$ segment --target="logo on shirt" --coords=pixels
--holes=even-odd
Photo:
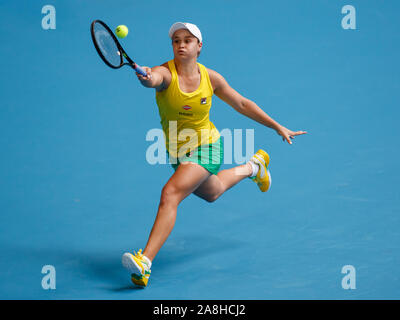
[[[207,102],[207,98],[205,97],[206,98],[201,98],[200,104],[201,103],[202,104],[206,104]]]
[[[194,152],[193,151],[189,151],[191,152],[186,153],[186,157],[192,157]]]
[[[189,110],[193,107],[186,105],[182,107],[184,110]]]

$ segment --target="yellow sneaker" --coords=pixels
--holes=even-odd
[[[151,261],[146,257],[142,253],[142,248],[134,255],[130,253],[124,253],[122,257],[122,264],[131,274],[131,280],[134,284],[142,287],[146,287],[151,273]]]
[[[271,186],[272,182],[271,176],[269,171],[267,168],[269,164],[270,159],[268,154],[263,150],[259,149],[253,156],[250,160],[254,163],[259,166],[259,169],[257,175],[250,178],[255,182],[256,182],[259,188],[262,192],[264,192],[268,191]]]

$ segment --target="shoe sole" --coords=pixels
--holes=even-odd
[[[270,160],[268,153],[261,149],[260,150],[259,149],[255,155],[254,155],[258,161],[262,162],[266,169],[269,181],[269,184],[267,189],[265,190],[259,189],[263,192],[267,192],[270,189],[272,184],[272,180],[271,175],[268,169],[268,167]],[[258,153],[259,157],[255,156],[257,155]],[[256,177],[252,178],[255,179],[255,178]]]
[[[264,191],[258,183],[257,184],[262,192],[266,192],[271,188],[272,182],[271,174],[270,173],[268,169],[267,172],[267,173],[269,181],[268,187],[267,187]]]
[[[128,253],[124,253],[122,257],[122,264],[131,274],[135,274],[141,276],[142,274],[140,266],[134,261],[133,256],[132,254]]]
[[[271,175],[269,170],[267,170],[267,172],[269,179],[269,185],[267,189],[265,190],[267,191],[271,188],[272,182],[272,180]]]
[[[147,287],[148,279],[141,277],[139,277],[134,274],[131,275],[131,280],[134,285],[138,287],[144,288]]]
[[[262,159],[264,162],[268,176],[269,180],[269,185],[267,189],[263,192],[267,192],[270,189],[272,184],[272,180],[270,172],[268,169],[269,161],[270,163],[270,158],[268,153],[261,149],[257,151],[257,153],[262,155]]]

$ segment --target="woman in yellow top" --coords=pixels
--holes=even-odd
[[[152,68],[142,67],[148,73],[146,77],[136,73],[142,85],[148,88],[154,88],[169,158],[175,172],[163,188],[156,218],[144,251],[140,250],[136,254],[125,253],[122,258],[123,265],[130,271],[132,282],[141,286],[147,286],[152,261],[168,237],[175,223],[179,203],[192,193],[210,202],[214,201],[230,188],[247,177],[252,178],[263,192],[267,191],[271,184],[271,177],[268,170],[269,156],[265,151],[259,150],[246,164],[218,172],[223,158],[223,144],[218,131],[209,118],[213,93],[240,113],[268,127],[276,130],[277,134],[290,144],[295,136],[305,134],[305,130],[294,132],[277,123],[252,101],[243,97],[231,87],[221,75],[197,62],[203,44],[201,32],[195,24],[177,22],[171,26],[169,33],[172,43],[174,59]]]

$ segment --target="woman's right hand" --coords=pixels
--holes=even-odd
[[[136,74],[137,76],[140,81],[142,81],[146,82],[152,79],[152,77],[151,68],[145,66],[141,66],[142,69],[146,72],[147,76],[144,76],[140,74],[137,71]]]

